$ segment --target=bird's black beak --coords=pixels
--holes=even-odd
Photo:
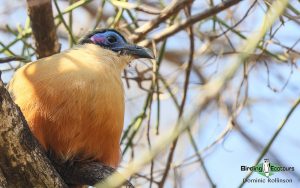
[[[126,55],[130,55],[136,58],[144,58],[153,59],[155,58],[151,50],[147,48],[146,48],[131,44],[126,44],[120,48],[116,49],[112,49],[115,51],[115,50],[120,52],[122,54]]]

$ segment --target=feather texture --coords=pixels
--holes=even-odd
[[[120,158],[120,148],[119,143],[124,121],[124,93],[121,78],[121,72],[124,68],[132,59],[130,56],[121,56],[111,51],[92,44],[83,44],[72,49],[28,64],[19,69],[8,86],[8,90],[12,94],[16,104],[20,107],[29,125],[31,130],[44,148],[52,151],[61,158],[65,160],[76,158],[84,160],[87,159],[93,159],[115,168],[119,164]]]

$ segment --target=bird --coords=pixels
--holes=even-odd
[[[120,146],[120,139],[124,122],[124,91],[121,74],[127,65],[135,59],[142,58],[154,59],[152,51],[147,48],[135,45],[129,42],[117,30],[111,29],[98,29],[89,33],[82,38],[77,45],[72,48],[57,54],[31,62],[18,69],[9,83],[7,87],[14,101],[20,108],[28,124],[31,131],[41,145],[44,150],[53,152],[57,157],[63,161],[67,161],[71,159],[92,160],[117,169],[121,159]]]

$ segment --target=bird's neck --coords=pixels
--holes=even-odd
[[[131,57],[127,56],[123,56],[114,52],[110,50],[105,49],[99,46],[97,46],[93,44],[83,44],[85,45],[80,45],[76,47],[75,48],[76,53],[79,52],[83,57],[81,58],[85,58],[86,57],[87,59],[91,58],[95,59],[96,62],[110,66],[115,69],[119,72],[123,71],[125,67],[129,64],[132,59]],[[92,63],[96,63],[94,62],[89,62]]]

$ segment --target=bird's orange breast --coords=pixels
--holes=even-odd
[[[117,67],[101,61],[111,61],[106,58],[102,59],[97,56],[91,55],[77,50],[72,50],[67,52],[52,56],[27,65],[18,70],[10,83],[8,88],[16,102],[20,107],[33,133],[45,149],[54,151],[60,157],[65,160],[73,158],[83,159],[94,159],[110,166],[115,167],[119,164],[120,158],[120,151],[119,142],[123,126],[124,112],[124,94],[121,80],[120,71]]]

